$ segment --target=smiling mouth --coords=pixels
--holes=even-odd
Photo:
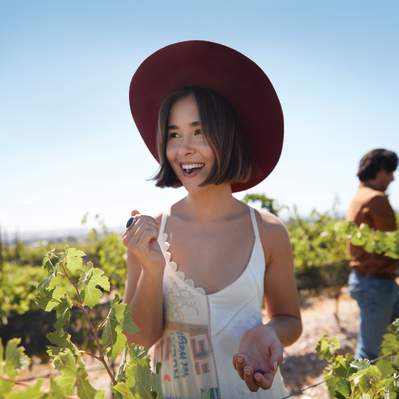
[[[181,170],[182,170],[184,175],[187,176],[194,176],[206,165],[203,163],[191,163],[189,164],[180,164]]]

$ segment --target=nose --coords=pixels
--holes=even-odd
[[[195,151],[191,137],[186,137],[182,139],[180,145],[179,150],[181,153],[181,155],[185,155],[193,153]]]

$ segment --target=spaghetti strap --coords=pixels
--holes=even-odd
[[[159,230],[158,239],[158,241],[163,241],[163,234],[165,233],[165,229],[167,218],[168,217],[170,212],[169,209],[162,213],[162,215],[161,222]]]
[[[260,239],[258,225],[256,218],[255,209],[251,207],[248,208],[250,208],[250,212],[252,224],[255,236],[255,241],[261,240]]]

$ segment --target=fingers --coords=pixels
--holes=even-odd
[[[244,368],[246,364],[247,360],[247,358],[244,354],[240,353],[233,356],[233,365],[234,367],[237,371],[241,379],[244,379]]]
[[[282,363],[283,359],[283,348],[280,342],[273,342],[270,347],[270,360],[269,358],[270,367],[274,372],[276,371],[279,364]]]
[[[158,224],[157,220],[150,216],[140,214],[137,210],[133,210],[131,213],[133,219],[133,223],[132,223],[128,226],[125,228],[129,229],[135,225],[137,226],[141,223],[145,223],[153,225],[157,230],[158,228]]]
[[[133,209],[131,212],[131,216],[133,216],[133,217],[137,215],[137,214],[141,214],[140,213],[137,209]]]
[[[155,219],[149,216],[136,213],[135,219],[126,230],[122,235],[123,244],[129,249],[135,251],[139,248],[139,252],[148,252],[149,248],[148,246],[152,241],[157,240],[158,234],[158,228]],[[135,213],[133,210],[132,213]]]
[[[150,224],[143,223],[139,223],[127,231],[124,235],[124,239],[123,241],[125,245],[131,245],[139,247],[145,246],[149,244],[152,240],[157,239],[157,231],[156,227]]]
[[[260,388],[265,389],[269,389],[272,385],[274,377],[275,370],[271,369],[267,370],[261,369],[253,369],[250,365],[249,359],[244,353],[238,353],[233,356],[233,365],[240,377],[247,384],[249,391],[256,392]],[[267,368],[265,363],[265,368]]]
[[[126,226],[126,230],[124,234],[126,234],[130,231],[137,231],[138,228],[143,225],[147,226],[151,226],[153,228],[157,231],[158,230],[158,226],[156,220],[150,216],[138,214],[135,215],[137,216],[131,217],[128,222],[129,223],[130,222],[130,224]],[[133,218],[132,222],[129,221]]]
[[[264,389],[268,389],[272,386],[273,380],[279,364],[283,361],[283,348],[281,344],[277,341],[271,343],[269,350],[271,355],[267,361],[270,367],[263,371],[265,373],[261,373],[255,372],[254,379],[258,386]]]
[[[247,384],[249,391],[256,392],[259,388],[254,378],[254,375],[252,367],[248,365],[248,357],[244,354],[240,353],[233,356],[233,366],[237,371],[240,377]]]
[[[244,368],[244,380],[248,387],[251,392],[256,392],[259,388],[254,378],[253,368],[247,365]],[[259,375],[259,373],[256,374]]]
[[[259,372],[256,372],[254,375],[254,379],[256,383],[260,388],[265,389],[270,389],[270,388],[272,385],[274,376],[274,372],[266,372],[263,374]]]

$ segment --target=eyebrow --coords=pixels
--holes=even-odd
[[[191,123],[190,122],[190,127],[194,127],[202,125],[200,121],[195,121]],[[176,125],[168,125],[168,130],[173,129],[178,129],[178,126]]]

